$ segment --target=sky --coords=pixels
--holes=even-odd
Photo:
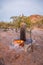
[[[0,0],[0,21],[10,21],[10,17],[13,16],[17,16],[21,14],[25,14],[23,15],[28,16],[35,14],[43,15],[43,0]]]

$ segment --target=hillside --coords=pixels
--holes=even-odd
[[[39,21],[43,20],[43,16],[41,15],[32,15],[31,14],[30,19],[32,23],[37,23],[35,22]]]

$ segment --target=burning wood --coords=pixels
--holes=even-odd
[[[24,41],[22,40],[14,40],[13,43],[13,45],[18,45],[23,47],[24,45]]]

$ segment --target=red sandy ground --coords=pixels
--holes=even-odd
[[[19,33],[17,33],[14,31],[5,31],[7,32],[3,31],[0,31],[0,65],[43,65],[43,30],[39,30],[35,29],[32,31],[32,36],[34,40],[35,38],[35,45],[36,43],[40,45],[36,46],[34,45],[33,49],[34,48],[33,52],[29,51],[31,52],[19,51],[21,52],[16,52],[15,49],[11,50],[13,49],[9,49],[9,45],[11,44],[12,40],[18,37],[19,35]],[[27,34],[27,38],[29,38],[29,34],[27,32],[26,36]]]

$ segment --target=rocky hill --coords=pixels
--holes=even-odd
[[[41,15],[31,15],[30,18],[31,22],[36,23],[38,21],[39,21],[43,20],[43,16]]]

